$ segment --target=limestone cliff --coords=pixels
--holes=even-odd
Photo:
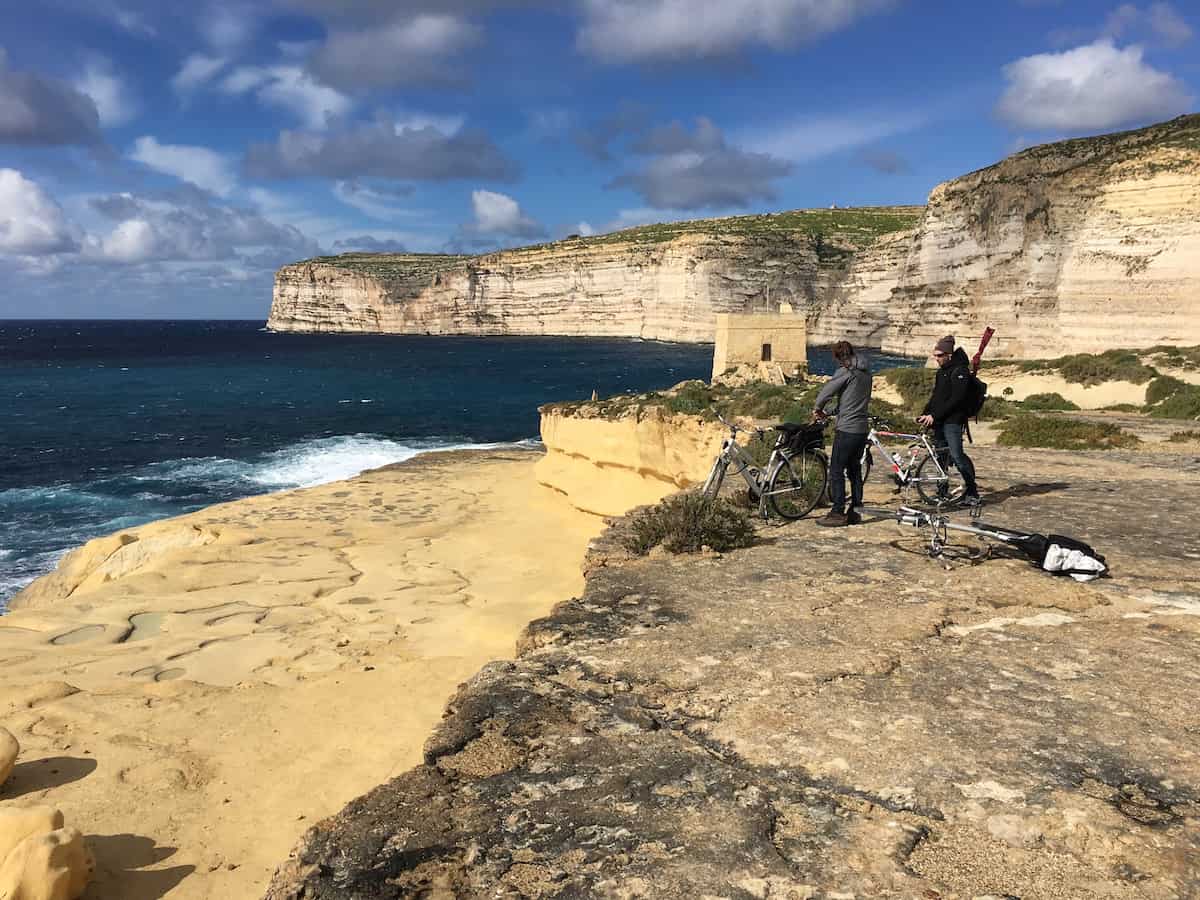
[[[712,341],[716,313],[774,311],[783,301],[803,310],[842,286],[859,251],[880,237],[909,229],[919,217],[919,207],[803,211],[643,227],[593,238],[580,238],[475,257],[372,254],[353,254],[309,260],[279,270],[268,327],[275,331],[606,336],[698,342]]]
[[[995,355],[1032,358],[1127,347],[1193,343],[1200,327],[1200,116],[1188,116],[1138,131],[1062,142],[1028,149],[993,166],[939,186],[932,193],[882,322],[869,292],[860,292],[846,308],[876,323],[886,352],[922,355],[941,334],[976,335],[988,324],[998,329]]]

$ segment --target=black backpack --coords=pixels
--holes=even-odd
[[[966,412],[969,417],[973,417],[977,420],[987,398],[987,384],[978,378],[977,374],[969,373],[969,383],[966,396]]]

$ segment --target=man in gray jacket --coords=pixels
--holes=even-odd
[[[862,354],[856,354],[849,342],[841,341],[832,347],[833,356],[840,368],[818,393],[815,403],[814,418],[825,418],[825,406],[836,398],[838,402],[835,432],[830,461],[829,494],[832,507],[827,515],[818,521],[818,525],[834,527],[858,524],[861,520],[859,512],[863,498],[863,479],[861,461],[869,430],[868,407],[872,390],[872,379],[868,359]],[[850,481],[850,507],[846,507],[845,479],[848,474]]]

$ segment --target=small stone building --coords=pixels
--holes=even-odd
[[[787,312],[776,314],[717,314],[712,379],[717,378],[728,371],[745,366],[757,366],[763,380],[783,382],[784,378],[807,373],[807,352],[805,316]]]

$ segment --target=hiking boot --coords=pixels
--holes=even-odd
[[[844,527],[848,525],[849,521],[846,513],[832,510],[823,517],[817,521],[818,525],[826,527]]]
[[[846,515],[848,525],[858,525],[862,524],[862,515],[856,510],[849,510]]]

